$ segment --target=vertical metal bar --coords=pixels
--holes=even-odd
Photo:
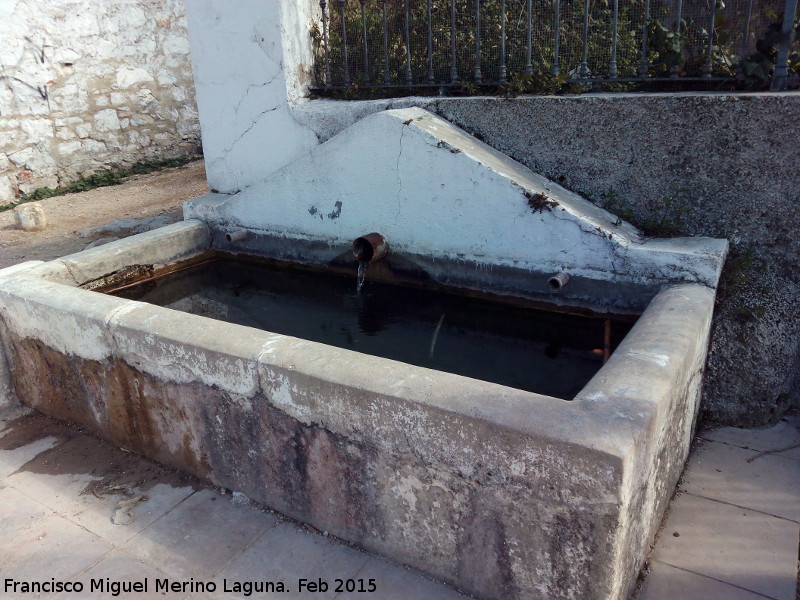
[[[680,40],[682,35],[681,22],[681,16],[682,4],[681,0],[676,0],[674,26],[674,35]],[[679,76],[680,64],[676,64],[671,67],[670,74],[670,78],[676,78]],[[682,52],[682,45],[679,44],[679,49],[680,47]]]
[[[533,75],[532,62],[532,0],[527,0],[527,17],[526,40],[526,58],[525,75]]]
[[[555,0],[554,29],[554,61],[551,70],[551,75],[556,76],[560,73],[559,58],[560,26],[560,0]]]
[[[475,71],[474,76],[476,84],[482,82],[481,65],[481,20],[480,16],[481,6],[481,0],[476,0],[476,28],[475,32],[476,42],[476,48]]]
[[[320,6],[322,11],[323,33],[323,38],[325,57],[325,79],[324,84],[326,88],[329,88],[331,84],[331,75],[329,51],[328,30],[328,21],[326,8],[327,4],[327,0],[320,0]]]
[[[579,77],[583,79],[587,78],[589,74],[588,63],[588,52],[589,18],[590,5],[589,0],[585,0],[584,4],[583,21],[583,51],[581,63],[579,69]]]
[[[638,75],[642,78],[646,77],[648,70],[648,33],[649,33],[648,29],[650,17],[650,0],[645,0],[645,8],[642,43],[642,61],[638,69]]]
[[[603,358],[604,365],[609,359],[611,355],[611,320],[606,318],[604,325],[604,335]]]
[[[411,85],[413,81],[412,77],[411,62],[410,33],[410,23],[409,0],[405,0],[405,23],[404,27],[405,31],[406,53],[406,65],[405,80],[407,85]]]
[[[797,8],[797,0],[786,0],[782,29],[782,40],[778,49],[777,62],[770,88],[772,90],[785,90],[788,76],[788,59],[790,47],[794,40],[793,29],[793,24],[795,15]]]
[[[740,55],[740,65],[742,64],[746,56],[749,44],[750,32],[750,26],[752,14],[753,0],[748,0],[746,11],[746,16]]]
[[[367,86],[371,85],[371,79],[369,61],[368,42],[368,38],[366,18],[366,0],[361,0],[361,11],[363,35],[364,51],[364,76],[363,83]]]
[[[457,56],[456,34],[457,30],[456,23],[456,0],[451,0],[451,57],[452,61],[451,66],[451,71],[450,75],[451,83],[456,83],[458,79]]]
[[[384,84],[389,85],[391,80],[390,75],[389,53],[388,46],[388,34],[386,0],[382,0],[383,39],[385,67],[384,76]]]
[[[674,23],[674,27],[675,33],[680,33],[681,28],[681,24],[682,0],[676,0],[675,7]]]
[[[344,70],[344,85],[349,86],[351,82],[348,62],[347,39],[345,17],[345,6],[346,0],[339,0],[342,29],[343,52]]]
[[[710,8],[710,22],[708,34],[708,42],[707,51],[702,74],[702,78],[710,78],[712,74],[712,67],[713,45],[715,30],[716,4],[716,0],[710,0],[711,7]]]
[[[507,82],[506,50],[506,0],[501,0],[501,38],[500,57],[499,76],[499,80],[502,84]]]
[[[613,3],[612,37],[611,58],[609,65],[609,78],[613,79],[617,77],[617,55],[618,33],[618,24],[619,0],[614,0]]]
[[[432,19],[432,11],[431,0],[427,0],[427,18],[428,32],[427,30],[428,38],[428,83],[433,84],[435,80],[433,64],[433,42]]]

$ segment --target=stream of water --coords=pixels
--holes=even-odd
[[[369,263],[367,262],[358,262],[357,279],[357,285],[356,290],[359,295],[363,286],[366,273]]]

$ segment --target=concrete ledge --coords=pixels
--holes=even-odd
[[[665,288],[652,302],[606,364],[574,400],[593,415],[586,420],[599,428],[590,438],[602,441],[598,449],[612,447],[625,456],[621,516],[622,526],[616,549],[621,572],[636,573],[661,522],[661,518],[676,485],[688,453],[700,400],[701,381],[706,358],[714,303],[714,291],[699,285],[681,285]],[[622,580],[622,586],[631,584]]]
[[[207,250],[210,246],[210,232],[202,221],[188,220],[112,242],[33,267],[26,274],[66,285],[85,286],[116,273],[123,269],[139,266],[153,266],[169,264],[180,259],[184,260]]]
[[[0,279],[3,279],[40,265],[44,264],[44,261],[36,260],[30,260],[32,261],[27,261],[1,269],[0,270]]]
[[[116,297],[95,294],[69,286],[42,280],[16,277],[5,281],[0,289],[0,313],[9,331],[19,338],[35,339],[57,351],[84,359],[101,361],[111,356],[114,344],[107,326],[112,316],[119,311],[131,309],[136,304]]]

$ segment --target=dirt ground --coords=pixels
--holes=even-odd
[[[51,198],[39,201],[45,212],[48,226],[45,231],[27,232],[15,228],[13,211],[0,212],[0,268],[29,260],[48,260],[79,251],[90,245],[104,242],[136,232],[136,227],[162,226],[182,219],[182,202],[208,193],[203,161],[196,161],[181,167],[133,177],[121,185],[98,188],[90,191]],[[125,221],[106,231],[103,226],[121,219]]]

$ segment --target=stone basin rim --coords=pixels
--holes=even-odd
[[[587,437],[586,429],[570,427],[559,430],[543,425],[548,419],[573,423],[575,419],[590,417],[602,410],[600,405],[613,397],[604,387],[604,382],[627,373],[623,357],[651,355],[646,348],[653,336],[652,330],[643,333],[644,326],[635,325],[612,357],[573,399],[564,399],[413,365],[293,337],[131,300],[117,298],[80,288],[88,282],[77,280],[70,263],[102,263],[104,257],[119,261],[131,248],[145,245],[165,235],[174,242],[173,233],[195,232],[203,239],[212,234],[204,222],[197,220],[189,220],[50,261],[31,261],[0,271],[0,280],[7,279],[6,287],[40,282],[45,288],[41,300],[54,307],[59,304],[57,298],[70,298],[72,306],[95,306],[100,294],[113,308],[102,321],[112,332],[121,318],[134,319],[139,311],[145,319],[169,320],[187,332],[211,328],[221,331],[216,340],[226,346],[224,351],[242,360],[253,361],[262,368],[268,365],[313,373],[331,383],[352,385],[352,373],[339,374],[328,368],[320,369],[317,363],[321,355],[340,365],[359,361],[367,372],[404,373],[401,395],[396,384],[388,384],[379,379],[361,380],[358,387],[364,391],[395,396],[401,400],[420,403],[468,417],[490,421],[521,433],[604,450],[621,457],[628,445],[620,439],[609,446],[609,437],[615,427],[613,422],[607,422],[602,429],[592,428],[594,435]],[[687,295],[713,299],[713,292],[702,284],[666,284],[645,310],[640,319],[645,322],[654,321],[650,313],[672,311],[674,298]],[[489,398],[508,405],[536,404],[537,418],[503,419],[497,405],[491,411],[463,398],[466,389],[468,398]],[[175,250],[161,265],[193,258],[207,250],[192,243],[186,256]],[[652,400],[626,394],[624,401],[635,404],[640,417],[656,407]],[[652,371],[649,375],[638,373],[655,381],[665,379],[664,366],[652,361],[643,367]],[[443,381],[436,394],[432,394],[431,382],[434,377]],[[192,343],[187,339],[173,338],[167,338],[171,343]],[[622,428],[631,434],[628,422]],[[684,349],[678,349],[675,355],[680,356]],[[257,386],[263,391],[263,381]]]

